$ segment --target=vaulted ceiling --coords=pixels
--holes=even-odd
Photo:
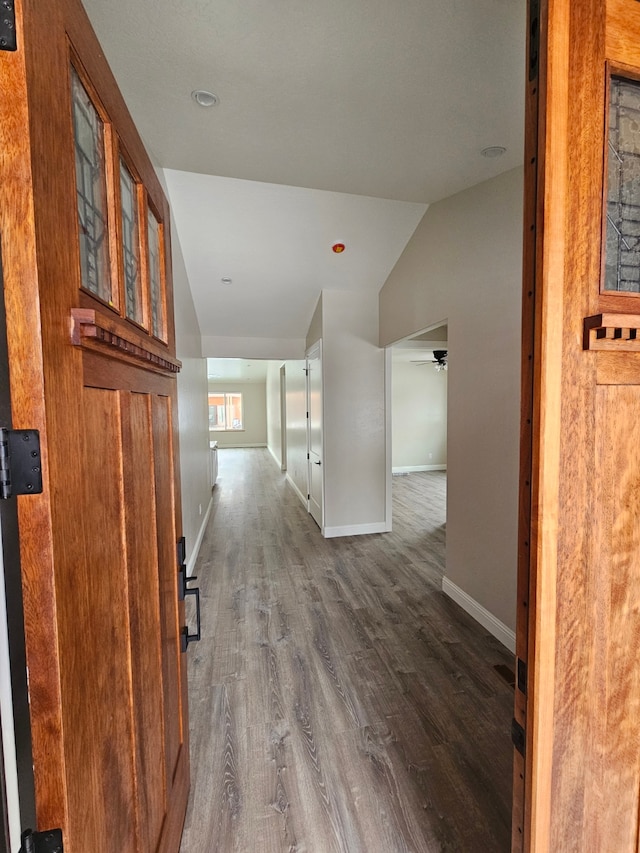
[[[167,185],[203,336],[303,338],[322,288],[379,290],[429,204],[518,165],[522,159],[525,21],[525,0],[274,0],[83,0],[137,126],[158,165],[167,170]],[[198,88],[214,92],[220,103],[208,108],[199,107],[190,94]],[[507,148],[502,158],[485,158],[480,152],[491,145]],[[347,245],[341,256],[330,252],[335,241]]]

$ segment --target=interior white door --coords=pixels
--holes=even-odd
[[[308,504],[309,512],[322,530],[323,524],[323,456],[322,431],[322,363],[321,340],[307,352],[307,401],[308,423],[308,491],[309,497]]]

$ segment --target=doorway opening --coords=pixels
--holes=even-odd
[[[446,527],[447,409],[448,327],[446,322],[441,322],[393,345],[389,362],[390,384],[389,400],[391,441],[388,456],[389,473],[388,482],[393,495],[393,502],[403,500],[403,518],[412,518],[412,529],[406,535],[418,535],[426,531],[439,537],[436,550],[444,555],[444,543]],[[443,559],[440,568],[443,578],[446,566]]]

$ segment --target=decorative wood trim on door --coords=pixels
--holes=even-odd
[[[595,315],[585,318],[584,323],[583,348],[587,350],[631,352],[640,352],[640,314],[620,314],[608,313]]]
[[[155,344],[146,336],[139,335],[123,326],[123,324],[94,309],[74,308],[71,312],[70,332],[72,345],[106,352],[112,357],[144,367],[149,370],[170,375],[178,373],[181,368],[181,362],[173,357],[160,346]]]

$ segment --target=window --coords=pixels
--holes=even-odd
[[[75,155],[76,193],[81,281],[82,288],[105,302],[118,313],[147,329],[154,338],[167,343],[168,328],[165,298],[164,226],[161,218],[151,206],[149,195],[140,179],[119,151],[119,142],[102,108],[98,109],[89,89],[83,82],[77,70],[71,65],[73,134]]]
[[[236,393],[213,392],[209,394],[209,428],[213,431],[243,430],[243,408],[242,393]]]
[[[143,319],[142,285],[140,273],[140,242],[138,209],[139,199],[138,186],[125,162],[121,158],[120,163],[121,232],[123,277],[124,275],[126,316],[142,325]]]
[[[148,209],[148,258],[150,289],[151,313],[151,330],[153,335],[160,339],[165,340],[165,318],[163,292],[163,280],[162,225],[151,209]]]
[[[78,216],[82,286],[108,303],[112,304],[112,292],[109,265],[107,219],[107,195],[104,132],[103,123],[76,71],[72,68],[72,93],[76,175],[77,212]]]
[[[640,85],[637,81],[612,77],[610,87],[608,155],[608,185],[606,203],[606,250],[604,290],[627,293],[640,293]]]

